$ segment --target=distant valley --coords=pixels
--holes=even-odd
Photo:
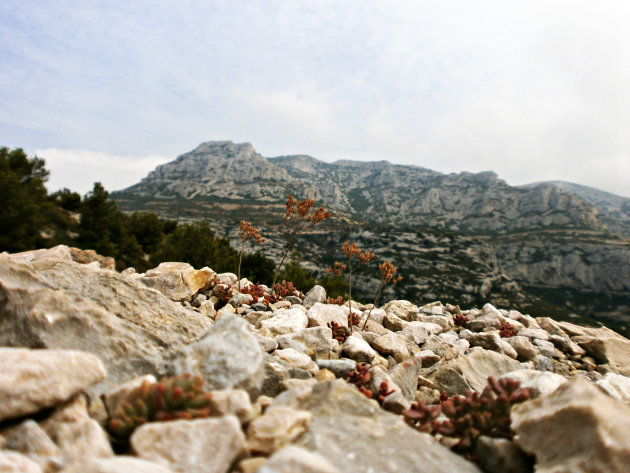
[[[344,240],[355,241],[362,247],[376,252],[378,260],[390,259],[398,267],[405,280],[388,294],[420,304],[437,300],[475,307],[487,301],[501,307],[516,307],[535,315],[551,315],[561,319],[581,317],[602,322],[627,334],[630,327],[630,199],[571,183],[549,182],[517,187],[510,186],[491,172],[444,174],[420,167],[397,165],[384,161],[373,162],[341,161],[327,163],[305,155],[264,158],[251,145],[224,141],[203,143],[194,150],[156,168],[138,184],[111,195],[125,211],[150,210],[162,216],[183,221],[206,219],[219,234],[237,240],[239,220],[251,220],[271,240],[261,251],[277,259],[282,247],[284,201],[288,192],[301,199],[311,197],[336,213],[317,233],[305,236],[299,244],[304,266],[319,272],[341,257],[340,247]],[[358,297],[368,301],[378,286],[378,270],[374,267],[358,274]]]

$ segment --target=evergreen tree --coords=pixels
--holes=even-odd
[[[95,250],[98,254],[115,257],[118,270],[129,266],[133,266],[140,270],[146,269],[146,263],[142,249],[131,232],[129,218],[117,207],[116,203],[109,199],[109,194],[98,181],[91,190],[83,199],[80,209],[81,215],[79,226],[79,236],[77,242],[82,248]]]
[[[151,262],[156,265],[161,262],[170,261],[187,262],[197,269],[207,266],[218,272],[234,272],[238,263],[238,253],[229,244],[228,239],[217,238],[206,221],[200,221],[194,223],[179,225],[172,234],[168,235],[160,247],[151,257]]]
[[[47,208],[50,204],[47,199],[47,191],[44,184],[50,174],[45,168],[45,160],[35,157],[29,159],[25,152],[19,148],[11,150],[3,146],[0,150],[0,205],[0,251],[8,251],[13,252],[33,249],[44,245],[46,239],[42,234],[47,222],[46,215]]]

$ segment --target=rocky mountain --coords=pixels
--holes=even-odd
[[[591,203],[599,210],[601,219],[608,227],[611,232],[621,234],[630,238],[630,198],[624,197],[587,186],[564,181],[547,181],[545,182],[531,184],[523,187],[530,188],[545,184],[552,185],[556,187],[572,193]]]
[[[433,473],[526,473],[559,471],[627,473],[630,443],[630,340],[606,328],[590,328],[486,305],[466,310],[436,301],[419,307],[406,300],[386,300],[384,306],[327,304],[324,288],[316,285],[304,295],[295,291],[282,297],[231,273],[216,274],[210,267],[196,269],[185,263],[165,262],[141,275],[129,269],[118,274],[108,260],[88,252],[59,247],[0,256],[0,471],[28,473],[350,473],[376,471],[386,473],[421,471]]]
[[[532,311],[552,312],[559,317],[568,317],[571,313],[603,320],[623,331],[630,320],[630,243],[622,215],[627,203],[594,191],[578,192],[574,188],[545,183],[513,188],[491,172],[444,174],[420,167],[397,165],[385,161],[365,162],[342,160],[330,164],[305,155],[264,158],[249,143],[206,142],[170,163],[158,167],[138,184],[112,195],[124,210],[151,210],[163,216],[184,221],[208,219],[216,230],[236,241],[238,222],[242,219],[254,221],[271,241],[264,251],[272,257],[279,256],[282,246],[283,203],[288,192],[299,198],[312,198],[335,211],[335,219],[317,234],[305,236],[300,249],[306,267],[321,271],[340,257],[340,245],[348,239],[376,252],[379,257],[392,259],[406,279],[392,294],[420,303],[436,299],[474,305],[487,302]],[[365,298],[378,283],[377,272],[358,274],[358,294]]]

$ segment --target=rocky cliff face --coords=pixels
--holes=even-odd
[[[235,229],[240,219],[255,221],[273,241],[268,252],[272,257],[280,252],[282,240],[277,239],[282,223],[283,202],[289,192],[300,198],[310,197],[336,211],[337,218],[323,235],[306,239],[302,248],[305,262],[311,269],[323,269],[339,257],[336,250],[344,240],[356,240],[359,244],[395,261],[407,278],[397,294],[420,303],[435,298],[464,301],[476,304],[490,301],[496,304],[521,304],[537,300],[534,296],[566,306],[564,310],[597,317],[614,312],[617,320],[630,321],[630,292],[628,270],[630,259],[630,243],[624,235],[629,225],[620,216],[629,205],[622,197],[615,199],[593,191],[577,192],[582,188],[543,183],[522,187],[511,187],[491,172],[444,174],[419,167],[395,165],[385,161],[371,162],[341,161],[326,163],[305,155],[265,158],[255,152],[251,145],[228,142],[208,142],[153,171],[138,184],[112,195],[125,210],[150,209],[164,216],[181,220],[208,219],[220,233],[236,238]],[[379,283],[375,276],[359,276],[359,292]],[[586,294],[594,294],[593,303],[584,301]]]

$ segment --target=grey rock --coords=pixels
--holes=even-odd
[[[0,450],[0,471],[3,473],[43,473],[43,471],[37,463],[25,456],[19,453],[10,451],[4,451]]]
[[[358,362],[370,363],[375,357],[377,353],[360,335],[355,333],[348,337],[342,346],[342,350],[352,359]]]
[[[434,315],[430,316],[423,316],[421,319],[422,322],[429,323],[433,323],[438,325],[441,327],[441,331],[446,331],[450,330],[454,328],[454,323],[452,317],[448,317],[439,315]],[[436,307],[432,308],[436,310]]]
[[[237,417],[242,424],[246,424],[254,417],[255,413],[247,392],[243,390],[221,390],[211,392],[211,402],[210,406],[212,411],[212,415],[217,415],[221,416],[232,415]]]
[[[82,396],[78,396],[72,400],[56,407],[52,414],[39,424],[60,449],[63,456],[63,463],[67,465],[80,464],[90,458],[106,458],[114,455],[109,439],[99,423],[88,415],[86,399]]]
[[[541,355],[551,358],[555,357],[555,347],[553,343],[549,341],[542,340],[537,338],[533,339],[534,344],[538,349]]]
[[[428,435],[419,433],[407,426],[402,419],[379,408],[375,402],[368,399],[352,386],[341,380],[317,383],[317,385],[292,402],[299,402],[301,409],[309,410],[313,415],[306,430],[297,440],[298,445],[323,456],[342,473],[355,473],[359,471],[375,471],[389,473],[408,471],[417,471],[418,465],[422,465],[422,471],[429,473],[480,473],[478,468],[450,451]],[[277,400],[279,404],[284,400]]]
[[[339,306],[335,304],[328,304],[316,303],[307,311],[308,325],[310,327],[320,326],[327,327],[329,323],[334,322],[343,327],[348,328],[348,322],[349,308],[345,306]],[[356,313],[360,316],[361,312],[357,310]],[[355,311],[353,308],[353,314]]]
[[[81,350],[97,355],[105,365],[108,375],[104,381],[90,389],[91,394],[98,394],[139,375],[163,373],[166,355],[164,348],[175,349],[200,337],[213,323],[208,317],[188,310],[169,300],[162,294],[140,283],[111,271],[96,269],[76,263],[60,260],[45,260],[28,263],[14,261],[5,254],[0,254],[0,294],[3,316],[0,320],[0,345],[40,348]]]
[[[410,302],[405,300],[394,300],[387,303],[383,308],[386,313],[394,315],[400,318],[405,321],[410,321],[419,320],[419,308]]]
[[[261,389],[261,394],[265,396],[277,396],[280,392],[285,390],[283,383],[289,378],[292,367],[289,363],[275,356],[271,355],[265,353],[263,358],[264,362],[264,377]]]
[[[610,372],[604,375],[602,379],[595,381],[596,385],[610,396],[626,403],[630,403],[630,378]]]
[[[423,350],[429,350],[435,354],[448,360],[452,359],[460,355],[460,348],[453,343],[449,343],[441,337],[434,335],[430,335],[422,346]]]
[[[47,434],[35,421],[28,419],[19,424],[16,428],[12,430],[3,445],[0,443],[3,449],[15,451],[24,454],[39,465],[43,471],[54,471],[60,469],[63,465],[63,456],[62,452],[59,448],[50,438]]]
[[[297,309],[291,308],[289,309],[280,309],[275,312],[272,317],[262,321],[261,325],[269,329],[274,336],[282,335],[296,332],[307,327],[310,322],[305,313]]]
[[[72,470],[72,473],[175,473],[169,468],[152,462],[129,456],[118,456],[110,458],[99,458],[91,459],[80,465],[79,469]]]
[[[534,360],[537,355],[539,355],[539,351],[531,342],[529,338],[521,336],[515,336],[513,337],[506,338],[506,342],[510,344],[517,354],[517,359],[520,361],[527,361]]]
[[[239,307],[244,304],[251,304],[253,301],[253,296],[249,294],[236,293],[230,298],[229,303],[231,305],[236,308],[237,307]]]
[[[567,336],[565,336],[550,334],[549,337],[549,341],[553,343],[553,345],[564,353],[574,356],[575,355],[583,355],[587,352],[575,343]]]
[[[546,341],[549,340],[549,333],[542,329],[529,328],[526,328],[519,330],[518,335],[526,337],[532,339],[537,339]]]
[[[532,467],[525,454],[512,442],[503,438],[494,438],[486,436],[480,436],[477,442],[475,450],[480,465],[483,469],[485,473],[532,473]]]
[[[89,353],[70,350],[34,350],[19,348],[0,348],[0,421],[34,413],[67,400],[104,379],[107,374],[102,362],[95,356]]]
[[[437,364],[425,370],[423,376],[433,382],[439,390],[445,390],[448,395],[463,394],[469,389],[481,392],[486,385],[488,376],[498,377],[503,374],[520,369],[520,363],[504,355],[491,351],[487,351],[478,347],[474,347],[466,354],[449,361]]]
[[[253,304],[252,303],[251,308],[252,310],[257,311],[264,312],[268,310],[267,306],[265,304],[258,302]]]
[[[372,391],[374,400],[379,396],[380,388],[384,382],[387,388],[387,392],[392,392],[382,400],[382,404],[383,408],[394,413],[401,414],[403,410],[410,408],[411,404],[404,396],[401,389],[389,375],[382,366],[373,366],[370,370],[371,377],[367,387]]]
[[[318,370],[316,363],[307,355],[292,348],[288,348],[284,349],[276,350],[273,355],[288,363],[291,367],[296,368],[303,370],[315,372]]]
[[[234,461],[246,454],[246,444],[244,435],[241,429],[239,420],[233,416],[224,416],[219,418],[148,423],[135,430],[131,437],[130,442],[134,451],[140,458],[160,464],[178,472],[197,473],[227,473]]]
[[[548,371],[552,372],[554,371],[554,367],[552,361],[549,357],[542,355],[537,355],[533,361],[534,361],[536,369],[540,371]]]
[[[382,324],[385,328],[391,331],[396,332],[402,331],[409,322],[408,322],[393,314],[389,313],[383,318]]]
[[[430,356],[420,355],[410,358],[396,365],[393,369],[389,371],[389,375],[394,383],[399,386],[404,397],[410,401],[415,401],[416,392],[418,385],[418,377],[422,372],[423,367],[425,367],[427,360],[432,358]]]
[[[328,360],[322,359],[318,359],[317,364],[320,369],[326,369],[334,373],[336,377],[341,378],[347,378],[348,371],[353,371],[356,367],[356,361],[348,359]]]
[[[295,296],[286,296],[284,299],[292,304],[301,305],[303,301],[299,297]]]
[[[308,423],[312,417],[312,413],[308,411],[294,409],[290,407],[275,407],[271,406],[262,416],[258,417],[251,422],[247,429],[247,441],[249,450],[257,453],[270,454],[293,441],[304,432]]]
[[[196,270],[190,265],[186,263],[174,262],[163,262],[157,267],[147,271],[141,281],[147,286],[158,290],[171,300],[179,302],[184,301],[191,301],[196,295],[196,294],[209,288],[217,273],[208,268],[204,268],[200,270]]]
[[[512,411],[512,428],[517,434],[516,441],[523,450],[536,456],[537,465],[536,469],[537,473],[547,473],[565,471],[576,473],[608,472],[613,473],[627,472],[627,468],[630,463],[630,407],[605,395],[591,383],[578,377],[562,385],[553,394],[517,405]]]
[[[332,332],[330,328],[319,326],[306,328],[287,335],[276,337],[280,348],[293,348],[317,359],[321,359],[338,358],[341,348],[338,341],[332,338]]]
[[[262,351],[255,336],[251,333],[246,322],[236,316],[229,314],[223,317],[214,325],[203,339],[180,350],[174,355],[168,369],[171,374],[177,374],[190,373],[201,376],[204,381],[205,389],[245,389],[252,397],[256,397],[262,385],[264,377],[264,369]]]
[[[399,362],[403,361],[411,356],[407,347],[404,337],[395,333],[391,333],[383,335],[377,337],[369,344],[383,356],[391,355]]]
[[[402,335],[419,345],[424,343],[430,335],[442,333],[442,328],[440,325],[429,322],[425,322],[413,321],[415,322],[406,323],[402,330]]]
[[[314,285],[306,294],[303,302],[303,306],[309,310],[315,303],[325,303],[327,298],[326,291],[323,287],[319,285]]]
[[[257,473],[340,473],[324,456],[311,452],[301,447],[291,445],[283,448],[277,451],[257,471]]]
[[[521,369],[504,374],[499,378],[509,378],[520,382],[521,387],[530,389],[531,399],[546,396],[554,392],[558,387],[567,382],[567,379],[556,373],[533,370]]]
[[[580,327],[578,330],[579,335],[573,337],[573,341],[586,351],[588,355],[595,359],[598,364],[606,364],[609,370],[618,374],[625,376],[630,376],[630,341],[606,327],[598,328],[584,328]],[[568,333],[571,329],[568,323],[564,322],[559,325]]]

